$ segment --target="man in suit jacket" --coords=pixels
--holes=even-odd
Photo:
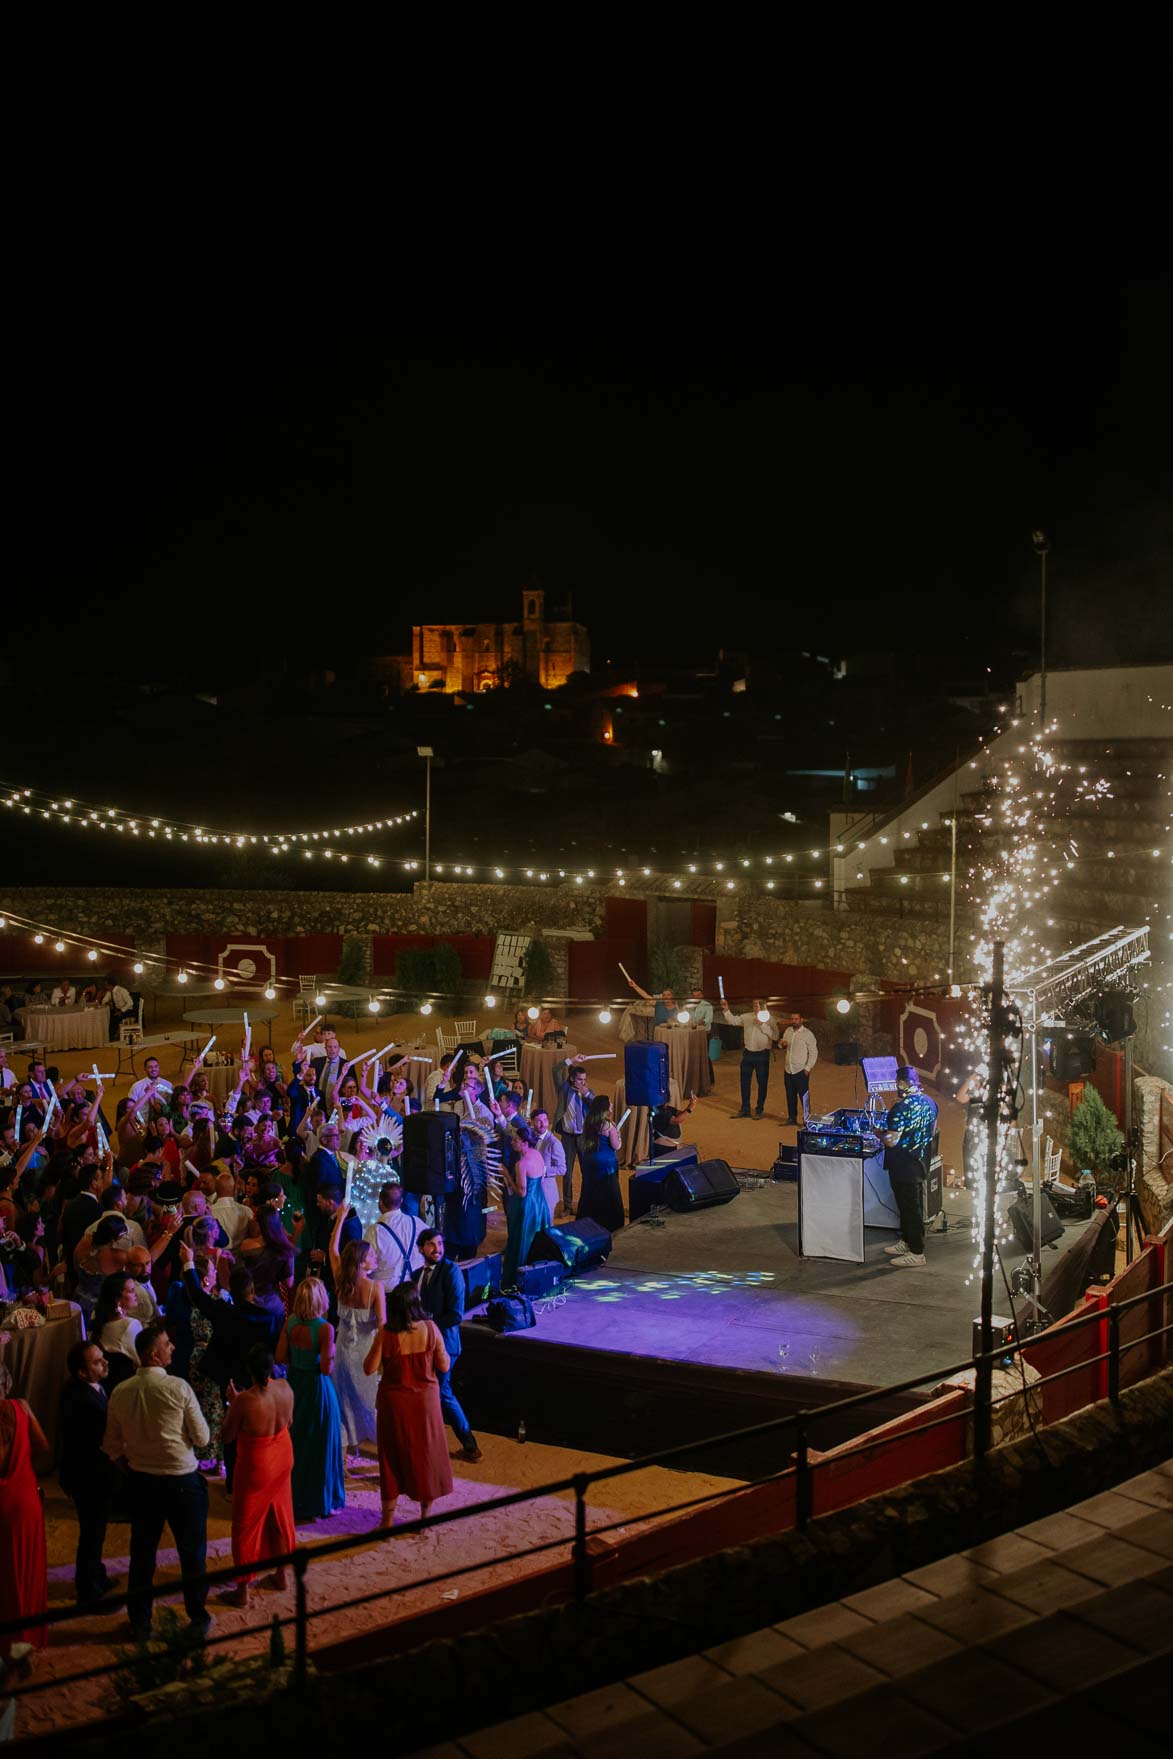
[[[461,1352],[460,1324],[465,1311],[465,1287],[463,1275],[455,1265],[445,1259],[443,1235],[437,1230],[425,1230],[419,1237],[418,1245],[424,1260],[423,1268],[413,1278],[426,1316],[433,1320],[439,1330],[453,1367]],[[451,1388],[451,1368],[438,1377],[442,1413],[461,1443],[462,1459],[477,1464],[483,1457],[463,1410]]]
[[[75,1596],[79,1607],[87,1606],[100,1599],[108,1591],[109,1577],[101,1556],[118,1476],[116,1468],[100,1446],[106,1429],[108,1401],[104,1384],[109,1368],[101,1347],[92,1340],[74,1345],[67,1356],[68,1382],[63,1391],[60,1472],[60,1486],[74,1501],[79,1523],[75,1567]]]

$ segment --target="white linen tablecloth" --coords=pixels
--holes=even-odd
[[[27,1008],[18,1011],[23,1020],[25,1038],[43,1043],[47,1049],[58,1050],[100,1048],[110,1043],[109,1028],[109,1008],[81,1008],[51,1007],[44,1009]]]
[[[670,1078],[676,1081],[683,1095],[694,1092],[701,1098],[710,1091],[708,1047],[709,1032],[701,1027],[677,1025],[661,1025],[655,1029],[654,1039],[668,1045]]]
[[[562,1049],[548,1049],[532,1044],[523,1044],[520,1055],[520,1077],[533,1092],[533,1110],[545,1109],[553,1122],[558,1094],[558,1081],[556,1077],[562,1065],[576,1054],[576,1048],[567,1042]],[[588,1072],[588,1084],[592,1085]]]

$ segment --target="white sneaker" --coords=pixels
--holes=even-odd
[[[908,1253],[910,1249],[906,1242],[902,1238],[894,1244],[887,1245],[883,1247],[883,1251],[890,1256],[902,1255]]]
[[[926,1258],[924,1254],[916,1254],[908,1251],[900,1256],[891,1258],[889,1262],[890,1268],[899,1268],[922,1267],[926,1266]]]

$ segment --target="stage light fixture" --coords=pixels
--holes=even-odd
[[[1124,989],[1104,990],[1096,999],[1094,1005],[1094,1016],[1099,1037],[1106,1044],[1119,1043],[1131,1038],[1137,1030],[1132,1004],[1137,992]]]

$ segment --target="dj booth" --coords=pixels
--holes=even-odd
[[[880,1135],[886,1126],[887,1108],[877,1103],[881,1094],[896,1091],[896,1058],[864,1059],[863,1064],[870,1099],[867,1108],[844,1108],[818,1118],[807,1117],[798,1137],[799,1255],[861,1263],[865,1260],[864,1229],[870,1227],[899,1231],[900,1220],[890,1180],[884,1165],[884,1145]],[[934,1167],[928,1174],[926,1219],[939,1212],[941,1197],[939,1161],[934,1152]]]

